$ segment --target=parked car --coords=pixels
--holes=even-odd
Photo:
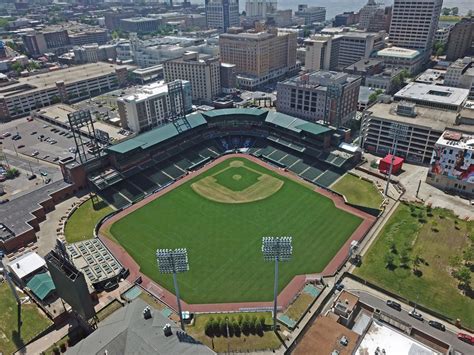
[[[5,138],[11,136],[11,133],[9,132],[5,132],[2,136]]]
[[[37,131],[34,131],[30,133],[30,135],[34,135],[37,134]]]
[[[39,153],[38,151],[34,151],[31,155],[31,156],[35,157],[40,154]]]
[[[42,171],[39,173],[43,176],[48,176],[48,173],[44,171]]]
[[[34,120],[33,117],[29,116],[28,118],[27,116],[27,121],[30,122]]]
[[[45,181],[45,184],[49,184],[51,182],[51,178],[47,178]]]
[[[396,302],[391,300],[387,300],[386,302],[387,306],[388,306],[398,311],[401,311],[401,306],[400,304]]]
[[[414,318],[418,320],[423,322],[424,319],[423,318],[422,314],[418,312],[414,309],[413,310],[409,312],[409,315]]]
[[[445,327],[442,323],[435,321],[432,320],[428,322],[429,325],[433,327],[442,331],[445,331],[446,328]]]
[[[23,144],[20,145],[16,148],[20,149],[25,147],[25,145]]]
[[[58,142],[55,140],[51,140],[48,142],[52,145],[56,144]]]
[[[32,180],[36,178],[36,176],[34,173],[33,175],[29,175],[27,179],[30,180]]]
[[[335,286],[336,290],[338,291],[342,291],[344,289],[344,285],[341,283],[337,283]]]
[[[12,138],[12,140],[16,141],[21,139],[22,137],[21,136],[17,134],[16,136],[15,134]]]
[[[10,201],[8,200],[10,199],[2,199],[4,200],[0,200],[0,204],[4,204]]]
[[[53,160],[53,162],[55,162],[59,160],[59,157],[55,157]]]
[[[467,343],[471,345],[474,345],[474,337],[471,336],[465,333],[458,333],[457,336],[458,339]]]

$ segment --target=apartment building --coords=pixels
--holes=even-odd
[[[237,82],[240,87],[247,88],[253,88],[291,72],[297,68],[296,57],[296,33],[266,32],[241,32],[243,33],[221,34],[219,38],[220,56],[222,62],[236,64]]]
[[[443,2],[443,0],[394,0],[389,36],[390,42],[395,46],[406,48],[419,50],[423,52],[428,58],[432,48],[435,34],[438,27],[438,22]]]
[[[427,175],[426,182],[441,189],[452,191],[470,198],[474,197],[474,130],[469,134],[448,130],[440,136],[435,145],[430,163],[430,168]]]
[[[100,61],[115,60],[117,57],[117,53],[115,45],[104,45],[100,46],[96,44],[90,44],[88,45],[78,46],[73,48],[74,56],[74,62],[77,64],[94,63]]]
[[[446,59],[449,61],[454,61],[467,55],[474,54],[473,42],[474,38],[474,16],[469,18],[464,18],[453,26],[449,32],[449,39],[447,42]]]
[[[308,5],[304,4],[300,4],[297,11],[295,11],[295,17],[299,17],[304,19],[304,24],[306,25],[310,25],[314,23],[323,22],[326,20],[326,8],[322,7],[316,7],[312,6],[308,7]]]
[[[228,28],[232,27],[236,27],[240,26],[239,11],[239,0],[206,0],[205,2],[207,25],[209,29],[216,29],[222,32],[227,32]]]
[[[328,70],[337,70],[341,71],[346,67],[355,63],[364,58],[369,58],[373,52],[382,49],[385,45],[383,32],[376,33],[364,32],[354,32],[344,32],[331,36],[316,36],[309,39],[305,40],[306,49],[305,66],[306,70],[317,70],[321,69]]]
[[[78,46],[88,44],[95,44],[102,45],[108,42],[108,35],[106,30],[98,28],[85,28],[87,29],[82,29],[75,31],[68,31],[69,42],[71,46]]]
[[[125,18],[119,20],[119,28],[124,31],[136,33],[150,33],[154,32],[158,30],[160,26],[160,20],[155,18],[139,17],[134,17],[132,18]]]
[[[71,67],[69,68],[50,72],[16,80],[4,85],[0,89],[0,121],[3,122],[28,115],[33,110],[61,102],[75,102],[113,90],[125,85],[128,80],[128,71],[135,68],[128,66],[118,66],[105,63],[97,63]]]
[[[407,131],[406,135],[400,138],[398,142],[397,155],[405,158],[406,161],[414,163],[427,164],[431,161],[435,144],[446,129],[452,129],[458,131],[467,131],[472,130],[473,125],[459,124],[459,114],[454,111],[432,107],[424,107],[411,102],[402,101],[391,103],[377,103],[368,109],[363,117],[361,126],[362,138],[362,144],[366,151],[375,154],[383,156],[389,153],[393,147],[394,139],[390,132],[393,126],[406,126]]]
[[[170,60],[163,63],[164,78],[166,82],[171,82],[180,79],[190,81],[192,90],[192,100],[199,102],[210,102],[222,91],[220,79],[220,62],[218,57],[202,55],[196,52],[189,52],[180,58]]]
[[[355,115],[358,105],[359,90],[361,83],[361,77],[344,73],[329,71],[316,71],[294,77],[278,83],[277,88],[277,111],[314,122],[321,120],[328,124],[338,127],[342,126]]]
[[[122,127],[126,128],[136,133],[146,131],[160,126],[184,115],[192,111],[192,93],[191,85],[188,81],[182,80],[177,80],[168,84],[161,82],[139,87],[131,90],[117,100],[118,110]]]

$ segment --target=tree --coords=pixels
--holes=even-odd
[[[414,258],[413,261],[413,271],[416,276],[421,276],[422,274],[421,269],[420,271],[419,267],[422,263],[423,260],[419,254],[417,253]]]
[[[242,328],[242,333],[245,333],[243,334],[248,335],[250,332],[250,323],[248,319],[244,319],[242,323],[241,330]]]
[[[263,325],[259,322],[257,322],[255,328],[256,328],[255,330],[256,334],[258,334],[260,336],[264,335],[263,334]]]
[[[386,268],[388,268],[390,269],[394,267],[395,266],[394,263],[395,258],[393,254],[389,252],[387,252],[384,257],[385,264]]]
[[[15,168],[11,168],[6,171],[6,178],[11,179],[12,179],[20,175],[20,172]]]
[[[451,268],[456,269],[460,268],[462,264],[462,260],[460,256],[458,255],[454,255],[450,257],[448,261]]]
[[[234,333],[238,338],[241,334],[241,328],[238,322],[237,321],[232,321],[234,322],[232,324]]]
[[[454,276],[460,281],[460,286],[461,286],[466,289],[469,289],[470,287],[471,276],[471,272],[469,268],[465,266],[463,266],[457,272],[456,271]]]
[[[458,7],[455,7],[451,8],[451,13],[453,16],[457,16],[459,12],[459,11]]]
[[[445,16],[449,16],[451,12],[452,11],[448,8],[442,8],[442,15]]]
[[[219,328],[220,334],[225,336],[226,338],[227,336],[227,326],[226,321],[225,319],[221,319],[219,323]]]
[[[210,337],[212,337],[214,335],[213,328],[213,322],[210,318],[206,323],[205,326],[205,334]]]
[[[410,256],[407,250],[405,248],[401,250],[400,255],[400,266],[403,267],[408,267],[411,260]]]
[[[260,316],[259,320],[263,328],[265,327],[265,316],[261,315],[263,316]]]

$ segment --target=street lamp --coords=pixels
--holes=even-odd
[[[393,142],[394,142],[393,148],[389,170],[387,178],[387,181],[384,194],[386,196],[388,196],[388,190],[392,171],[396,153],[399,139],[401,139],[406,138],[408,130],[408,126],[402,124],[396,123],[392,123],[392,124],[389,131],[389,136],[393,138]]]
[[[277,326],[277,307],[278,285],[278,267],[279,261],[287,261],[291,258],[292,252],[292,237],[287,236],[285,237],[263,237],[262,242],[262,251],[265,261],[275,261],[274,297],[273,318],[273,327],[276,332]]]
[[[165,274],[173,274],[173,277],[175,292],[177,299],[178,310],[180,319],[181,327],[182,330],[185,331],[180,300],[179,291],[177,280],[177,273],[185,272],[189,270],[188,257],[186,248],[180,248],[178,249],[157,249],[156,253],[156,257],[160,273]]]

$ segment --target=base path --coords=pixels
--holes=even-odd
[[[343,199],[338,195],[319,187],[315,188],[313,184],[306,181],[289,171],[270,165],[251,155],[237,153],[222,156],[196,171],[191,172],[171,185],[156,193],[151,195],[118,213],[104,223],[99,230],[99,238],[103,241],[113,254],[130,272],[128,279],[133,283],[140,275],[142,279],[142,286],[157,298],[175,310],[178,308],[175,295],[140,272],[140,267],[126,251],[123,247],[108,238],[101,232],[110,228],[113,223],[154,200],[185,183],[200,174],[228,159],[235,158],[244,158],[297,182],[311,187],[314,191],[331,199],[337,208],[344,210],[360,217],[363,221],[325,268],[321,274],[315,275],[296,275],[287,286],[278,294],[278,304],[280,309],[285,309],[302,289],[308,278],[312,279],[316,276],[330,276],[336,273],[348,257],[350,245],[353,240],[361,241],[376,221],[375,217],[353,207],[346,205]],[[252,302],[205,304],[191,304],[181,301],[183,310],[194,312],[227,312],[266,308],[271,309],[273,302]]]

